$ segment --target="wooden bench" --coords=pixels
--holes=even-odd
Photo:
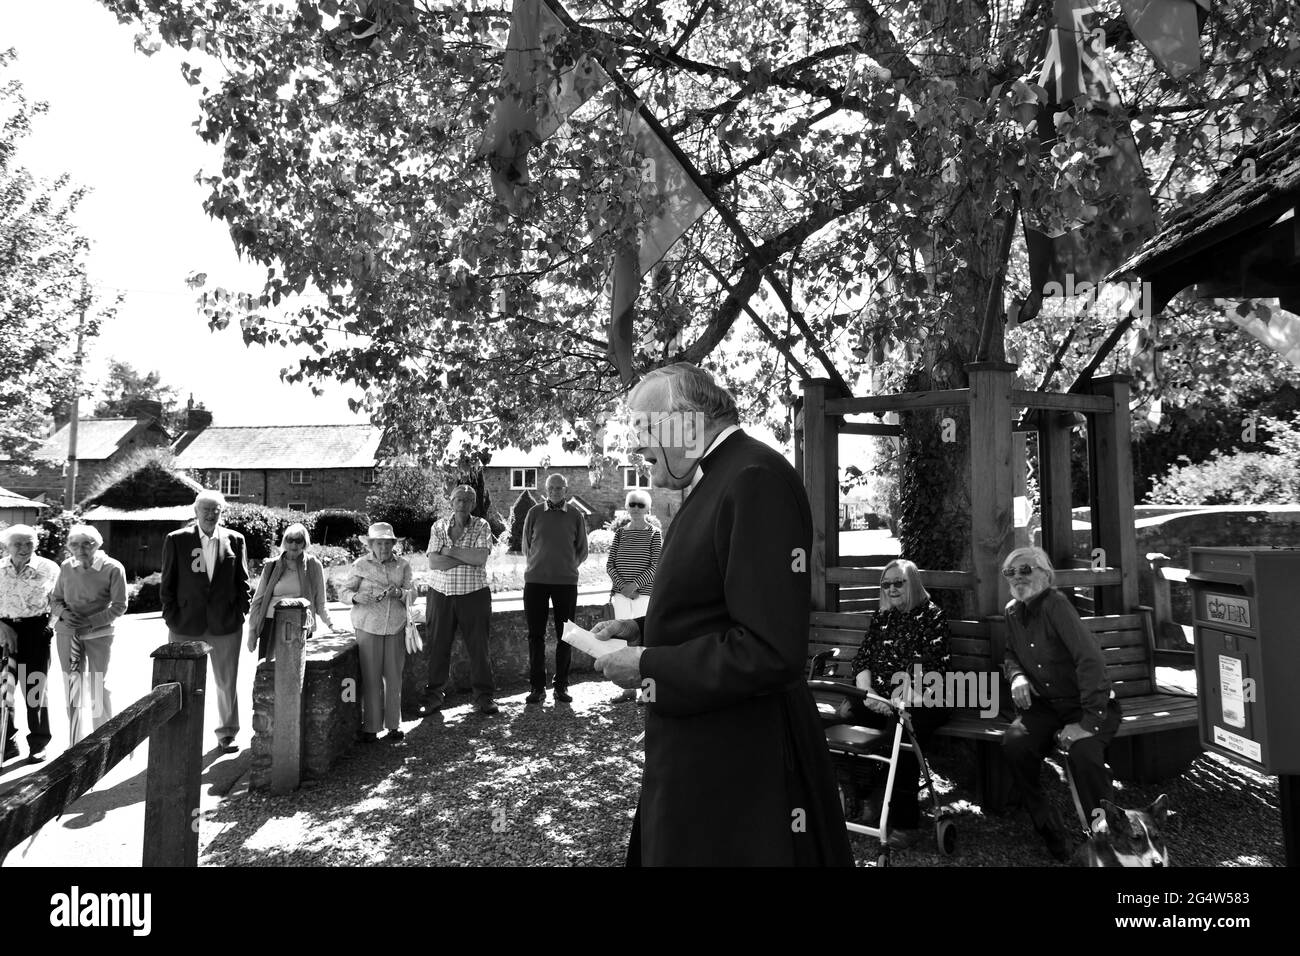
[[[1123,717],[1115,739],[1108,749],[1107,759],[1117,778],[1147,784],[1181,772],[1200,752],[1196,698],[1158,692],[1155,680],[1154,649],[1148,613],[1083,617],[1083,625],[1099,642]],[[984,718],[971,709],[960,711],[937,732],[937,736],[974,741],[976,749],[976,797],[984,811],[997,812],[1005,807],[1011,790],[1011,780],[1000,753],[1001,737],[1010,724],[1011,701],[1009,687],[1000,675],[1006,624],[1000,617],[984,621],[950,620],[950,671],[996,674],[1001,715]],[[841,658],[851,657],[860,645],[870,622],[870,613],[814,613],[811,618],[810,652],[811,656],[838,646]]]

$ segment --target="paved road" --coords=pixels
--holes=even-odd
[[[146,741],[102,778],[97,785],[69,808],[62,818],[49,822],[35,837],[11,851],[2,866],[140,866],[142,844],[145,780],[148,745]],[[114,709],[118,713],[147,693],[152,686],[152,650],[166,642],[166,629],[158,613],[127,615],[118,621],[108,673]],[[206,810],[245,773],[248,760],[247,748],[252,735],[251,720],[252,685],[255,671],[253,654],[243,654],[239,674],[239,691],[241,730],[238,741],[243,749],[236,755],[220,755],[215,751],[213,729],[217,726],[216,699],[210,674],[205,715],[205,764],[201,804]],[[49,697],[53,740],[47,754],[52,760],[68,747],[66,706],[61,673],[54,662]],[[15,782],[40,767],[26,764],[25,717],[20,711],[18,741],[24,757],[4,765],[0,775],[0,802]]]

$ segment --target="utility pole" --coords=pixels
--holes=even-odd
[[[76,503],[76,484],[78,472],[77,457],[77,450],[81,372],[83,355],[84,328],[87,309],[83,306],[80,312],[77,336],[77,344],[74,363],[74,375],[65,488],[64,508],[70,510]],[[89,291],[83,283],[83,304],[86,300]]]

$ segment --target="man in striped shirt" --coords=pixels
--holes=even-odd
[[[445,701],[444,687],[449,677],[450,656],[456,629],[458,625],[470,660],[475,710],[483,714],[496,714],[499,709],[494,699],[494,682],[488,648],[491,596],[484,569],[492,546],[491,529],[486,519],[470,514],[478,501],[472,486],[460,485],[451,494],[451,516],[434,522],[426,558],[433,573],[426,605],[427,679],[423,712],[430,713],[441,709]]]

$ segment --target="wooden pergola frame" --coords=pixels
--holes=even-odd
[[[1015,431],[1028,429],[1038,434],[1043,545],[1056,567],[1056,587],[1093,587],[1096,614],[1130,613],[1138,604],[1138,566],[1133,497],[1128,376],[1114,375],[1093,379],[1073,393],[1026,391],[1015,387],[1016,366],[995,361],[966,365],[970,387],[852,398],[826,378],[804,380],[802,405],[795,427],[796,466],[803,475],[811,506],[814,537],[810,564],[814,626],[845,626],[839,611],[839,587],[878,584],[879,571],[839,565],[839,435],[900,436],[899,425],[845,422],[844,415],[966,407],[970,431],[971,548],[967,568],[922,569],[926,587],[969,591],[969,606],[980,620],[1000,614],[1010,595],[1000,574],[1001,563],[1014,547]],[[1103,548],[1108,566],[1075,568],[1071,508],[1070,435],[1078,413],[1086,417],[1091,476],[1092,548]],[[1026,409],[1023,420],[1016,415],[1016,409]]]

